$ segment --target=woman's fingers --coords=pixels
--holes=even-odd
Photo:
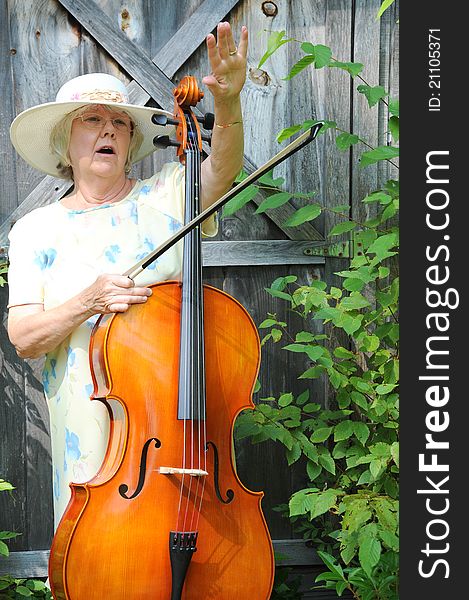
[[[152,293],[151,288],[139,286],[137,287],[133,281],[126,276],[105,274],[99,276],[94,284],[85,292],[86,304],[91,306],[94,313],[123,312],[128,309],[130,305],[146,302],[148,298]]]
[[[241,31],[241,35],[240,40],[238,46],[238,54],[241,54],[242,57],[245,58],[247,57],[248,41],[248,31],[246,26],[243,26]]]

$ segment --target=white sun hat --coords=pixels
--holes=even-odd
[[[21,157],[34,167],[46,173],[58,177],[62,176],[57,168],[59,157],[50,149],[50,135],[53,128],[65,115],[81,107],[94,104],[109,106],[128,113],[143,135],[143,142],[133,158],[133,162],[137,162],[154,151],[153,137],[160,134],[169,135],[175,130],[172,126],[165,127],[154,124],[151,119],[154,114],[166,115],[169,119],[174,116],[169,112],[154,108],[130,104],[128,91],[123,83],[117,78],[111,75],[102,73],[91,73],[71,79],[59,89],[55,101],[31,107],[18,115],[11,124],[10,135],[13,145]]]

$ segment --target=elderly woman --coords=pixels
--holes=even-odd
[[[93,73],[72,79],[59,90],[56,101],[26,110],[15,119],[11,129],[12,141],[19,154],[33,166],[52,175],[73,178],[73,191],[56,203],[34,210],[16,223],[10,234],[9,305],[8,332],[19,356],[29,358],[46,355],[43,377],[44,390],[50,409],[55,519],[56,526],[70,498],[69,481],[84,482],[93,477],[102,463],[108,436],[108,416],[102,403],[88,400],[93,389],[88,361],[88,344],[92,327],[100,314],[127,311],[133,304],[145,302],[151,293],[148,285],[158,281],[177,278],[181,267],[180,247],[174,247],[133,281],[121,274],[172,234],[183,222],[184,170],[178,162],[169,163],[149,180],[137,180],[129,177],[130,165],[153,151],[153,138],[157,131],[151,120],[154,109],[129,104],[125,87],[115,76]],[[248,33],[244,26],[237,49],[229,23],[219,23],[216,40],[212,34],[207,37],[208,56],[212,72],[202,80],[213,95],[215,118],[211,155],[202,163],[202,205],[206,208],[229,189],[242,166],[243,140],[240,94],[245,80]],[[216,234],[216,224],[212,218],[204,223],[205,235]]]

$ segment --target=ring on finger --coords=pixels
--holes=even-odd
[[[237,50],[238,52],[237,48],[233,49],[235,50],[229,51],[229,55],[231,55],[229,56],[237,54]]]

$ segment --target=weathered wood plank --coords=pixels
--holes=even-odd
[[[247,266],[301,264],[324,264],[324,258],[319,256],[313,256],[309,253],[314,245],[308,241],[303,242],[286,240],[258,240],[254,241],[237,241],[203,242],[202,246],[203,252],[203,266]]]
[[[2,33],[0,37],[0,88],[2,92],[2,100],[0,104],[0,159],[2,167],[2,173],[0,179],[0,222],[4,220],[17,205],[16,170],[14,151],[9,138],[9,126],[14,116],[14,106],[13,91],[11,85],[11,61],[13,56],[11,42],[7,2],[2,2],[0,8],[0,21],[2,25]]]
[[[37,550],[35,551],[13,552],[7,557],[3,557],[0,563],[0,576],[8,574],[18,578],[27,577],[46,577],[47,573],[49,554],[49,550]],[[323,564],[316,552],[307,546],[303,540],[288,540],[273,540],[274,552],[279,555],[276,561],[276,566],[304,566],[321,565]]]

